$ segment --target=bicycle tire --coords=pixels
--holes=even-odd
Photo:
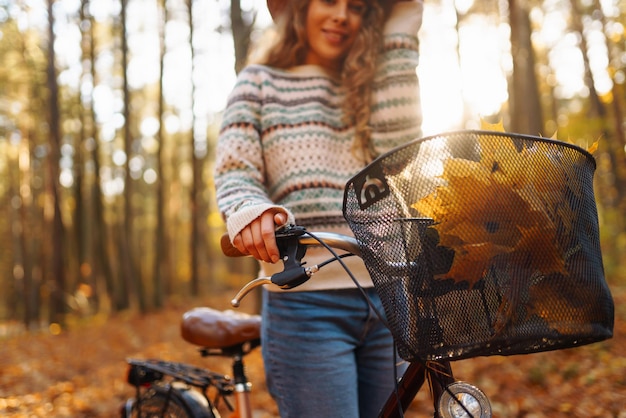
[[[220,418],[218,413],[208,406],[206,400],[197,392],[189,389],[172,387],[168,385],[154,385],[142,394],[139,400],[135,399],[129,400],[122,410],[122,418]]]

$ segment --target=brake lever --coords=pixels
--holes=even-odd
[[[315,273],[320,269],[317,265],[312,267],[298,267],[294,269],[286,270],[275,274],[270,277],[260,277],[249,282],[242,288],[239,291],[231,301],[231,306],[235,307],[239,307],[242,299],[255,288],[268,284],[276,285],[285,290],[299,286],[305,282]]]
[[[240,306],[241,300],[251,291],[257,287],[267,284],[271,284],[272,282],[270,278],[264,277],[260,277],[249,282],[242,288],[239,291],[236,295],[231,301],[231,306],[236,308]]]
[[[310,276],[306,271],[301,261],[306,252],[306,246],[300,245],[300,237],[307,232],[303,227],[290,225],[276,232],[276,241],[279,251],[280,257],[283,262],[284,267],[282,272],[272,275],[272,282],[282,288],[289,289],[297,286],[305,282]]]
[[[302,261],[308,246],[319,245],[322,240],[330,247],[342,250],[356,256],[361,256],[359,245],[355,238],[327,232],[316,232],[314,237],[308,233],[304,227],[289,225],[282,228],[276,232],[277,242],[281,259],[284,265],[284,270],[269,277],[258,278],[245,285],[231,302],[231,306],[238,307],[242,298],[255,288],[267,284],[272,284],[284,289],[291,289],[304,283],[319,270],[321,265],[305,267]]]
[[[267,284],[272,284],[276,285],[282,289],[290,289],[299,286],[305,282],[318,270],[317,266],[310,268],[305,268],[301,262],[306,252],[306,246],[299,243],[299,238],[306,233],[305,228],[299,226],[289,225],[282,228],[276,232],[276,240],[280,256],[284,266],[283,271],[276,273],[269,278],[266,277],[258,278],[246,284],[231,301],[232,307],[238,307],[241,301],[249,292],[257,287]]]

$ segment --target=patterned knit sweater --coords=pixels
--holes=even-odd
[[[289,221],[313,231],[325,231],[351,235],[342,212],[344,187],[347,181],[364,167],[364,162],[352,152],[354,128],[343,123],[341,105],[344,96],[338,82],[321,67],[306,65],[283,70],[253,64],[240,73],[224,113],[218,144],[215,176],[218,206],[226,221],[230,240],[268,208],[281,207],[289,213]],[[370,124],[372,131],[371,138],[375,151],[380,154],[421,135],[421,116],[417,75],[418,47],[417,33],[421,24],[422,2],[398,2],[385,26],[384,50],[373,87]],[[326,268],[298,290],[354,287],[347,275],[341,273],[338,269]],[[371,286],[371,281],[359,261],[350,262],[362,285]],[[308,252],[307,265],[313,265],[318,257],[328,258],[328,254],[313,250]],[[262,274],[270,274],[282,267],[262,264]]]

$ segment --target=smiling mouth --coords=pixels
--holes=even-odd
[[[330,42],[335,43],[340,43],[344,41],[347,37],[347,34],[330,30],[323,30],[323,32],[325,36]]]

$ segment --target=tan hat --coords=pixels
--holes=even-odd
[[[267,6],[271,15],[273,20],[276,21],[279,16],[285,9],[289,0],[267,0]],[[379,0],[382,6],[388,8],[399,0]]]
[[[267,0],[267,6],[271,15],[273,20],[276,20],[281,13],[283,12],[286,7],[288,0]]]

